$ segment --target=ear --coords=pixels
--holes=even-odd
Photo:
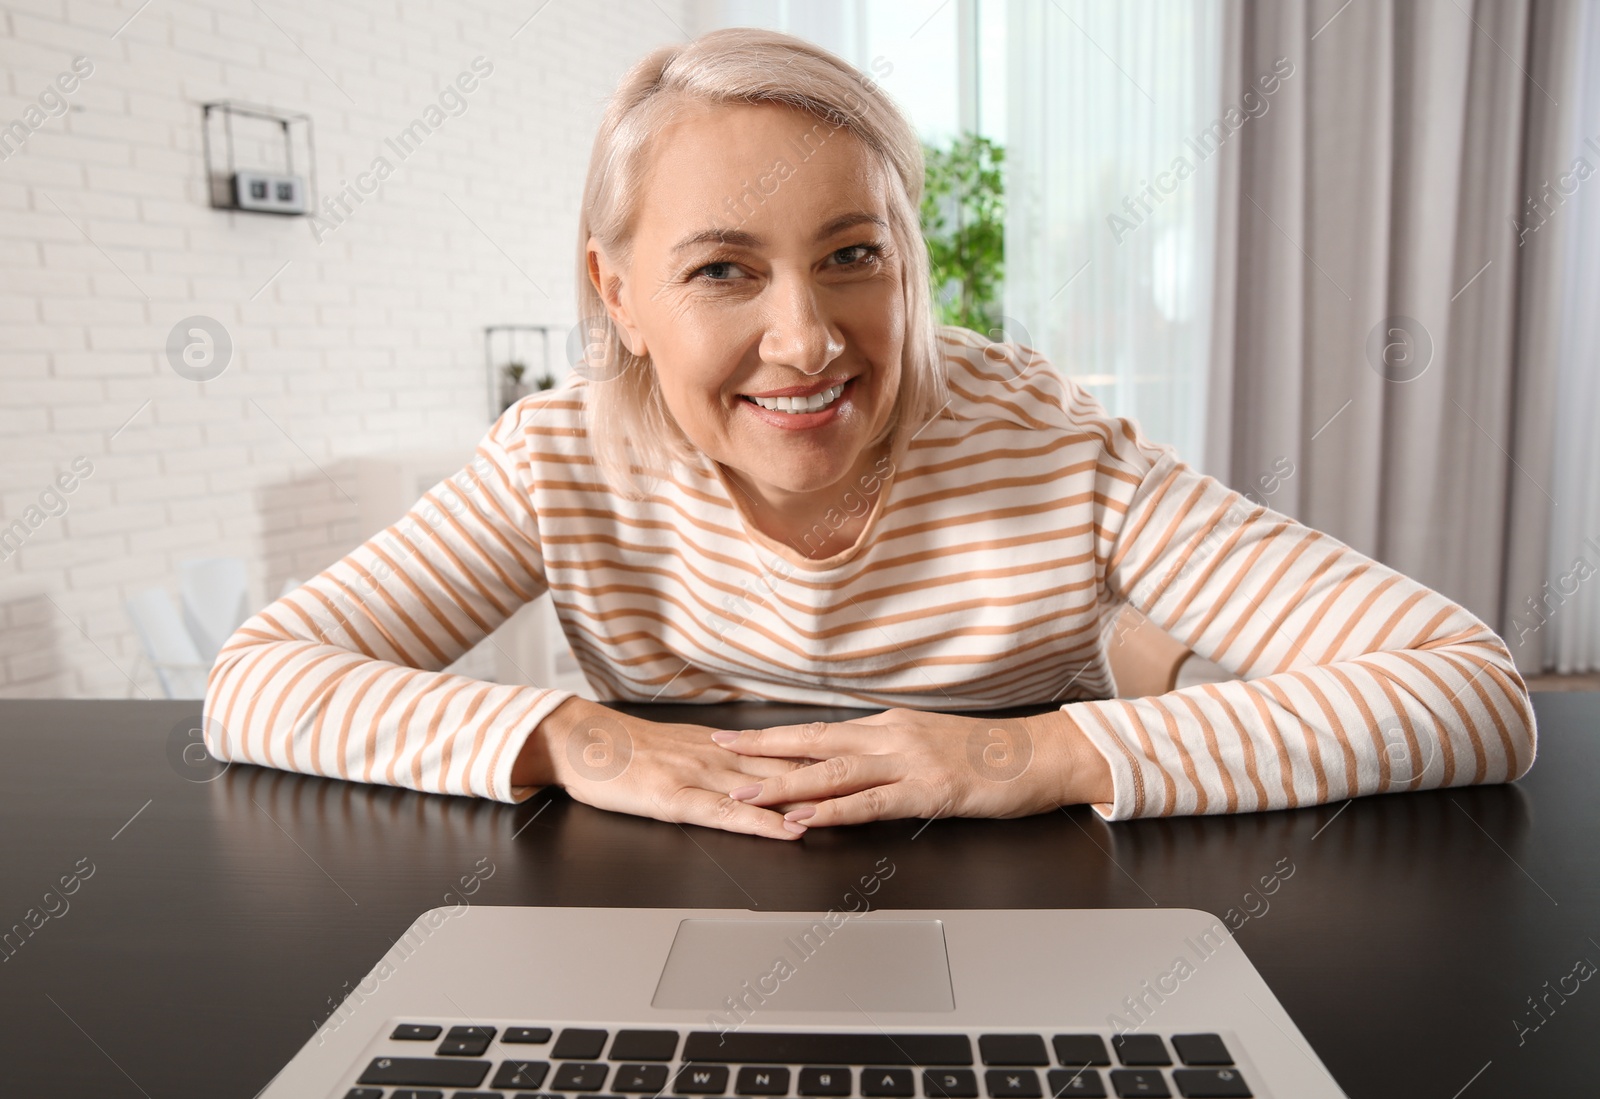
[[[590,281],[595,287],[612,321],[619,331],[624,343],[632,354],[642,357],[648,353],[644,338],[628,305],[628,285],[624,280],[624,272],[613,262],[597,239],[591,235],[587,243],[587,264]]]

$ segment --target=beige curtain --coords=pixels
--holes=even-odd
[[[1286,61],[1293,69],[1271,96],[1271,110],[1238,126],[1221,148],[1215,308],[1208,402],[1207,472],[1459,601],[1504,635],[1525,675],[1545,666],[1539,632],[1516,644],[1510,618],[1545,581],[1551,498],[1561,242],[1557,233],[1519,232],[1525,202],[1571,166],[1564,131],[1571,123],[1578,12],[1575,2],[1516,0],[1286,0],[1249,4],[1231,0],[1226,9],[1223,102],[1230,103]]]

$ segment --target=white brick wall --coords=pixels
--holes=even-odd
[[[158,696],[122,606],[132,592],[159,585],[175,593],[176,561],[193,556],[240,555],[250,563],[253,607],[337,559],[362,538],[344,465],[353,455],[459,447],[464,461],[488,424],[481,327],[504,322],[571,324],[574,235],[583,171],[603,100],[623,70],[647,50],[696,31],[693,0],[517,0],[332,0],[155,0],[113,38],[143,1],[9,0],[0,17],[0,128],[10,125],[81,55],[95,64],[60,117],[48,117],[0,167],[0,524],[10,525],[80,456],[94,469],[0,569],[0,696]],[[367,168],[401,130],[479,55],[494,64],[460,116],[445,121],[391,177],[319,245],[306,220],[210,210],[202,170],[201,102],[229,98],[313,115],[318,186],[324,196]],[[234,339],[234,360],[220,379],[200,384],[178,377],[164,358],[168,330],[195,313],[217,318]]]

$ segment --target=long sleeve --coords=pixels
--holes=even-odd
[[[203,723],[206,747],[213,757],[338,778],[518,803],[538,788],[511,786],[511,771],[527,735],[572,692],[484,682],[441,671],[546,587],[531,483],[505,447],[529,411],[527,404],[510,409],[491,429],[466,467],[432,488],[402,519],[243,624],[222,648],[209,676]]]
[[[1310,805],[1375,793],[1511,781],[1530,769],[1536,749],[1535,719],[1526,688],[1502,639],[1463,607],[1334,539],[1267,508],[1181,462],[1172,447],[1151,445],[1132,421],[1107,416],[1093,397],[1072,386],[1071,409],[1105,436],[1096,492],[1099,582],[1108,608],[1128,602],[1197,653],[1242,678],[1144,698],[1072,703],[1065,707],[1112,767],[1114,801],[1094,807],[1106,819],[1264,810]]]

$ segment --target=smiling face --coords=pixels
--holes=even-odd
[[[659,135],[636,217],[630,262],[622,266],[590,240],[591,275],[632,352],[649,356],[670,413],[689,440],[763,504],[796,520],[829,507],[872,461],[868,446],[888,422],[899,390],[905,325],[902,263],[889,229],[888,178],[878,158],[853,133],[786,106],[760,104],[701,107]],[[762,404],[810,409],[799,414]]]

